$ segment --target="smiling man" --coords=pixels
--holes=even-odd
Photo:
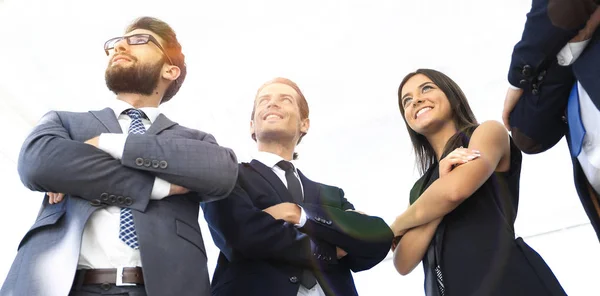
[[[218,146],[212,135],[181,126],[161,114],[158,106],[172,98],[178,91],[187,75],[183,52],[175,34],[169,25],[155,18],[143,17],[135,21],[128,27],[124,36],[110,39],[103,45],[109,61],[105,74],[107,87],[116,94],[116,100],[106,109],[81,113],[52,111],[45,115],[27,138],[20,153],[18,168],[22,182],[31,190],[46,192],[37,220],[19,244],[18,254],[0,291],[1,295],[29,296],[44,295],[136,295],[210,295],[210,290],[205,249],[198,222],[199,203],[227,197],[235,186],[238,170],[236,157],[230,149]]]
[[[257,92],[251,118],[250,133],[258,145],[258,153],[251,162],[240,164],[238,183],[229,198],[202,205],[214,241],[221,251],[213,277],[212,290],[214,296],[288,296],[357,295],[351,273],[371,268],[385,258],[392,243],[392,232],[382,219],[354,211],[354,207],[344,196],[344,192],[339,188],[314,182],[305,177],[292,160],[296,158],[295,147],[307,133],[310,125],[308,104],[298,86],[287,78],[277,78],[264,84]]]

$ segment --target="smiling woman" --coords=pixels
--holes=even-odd
[[[441,72],[428,69],[421,69],[406,76],[399,87],[399,105],[412,141],[423,176],[416,183],[411,191],[409,208],[395,220],[392,226],[395,236],[394,264],[398,272],[406,276],[422,260],[425,273],[425,292],[427,296],[453,295],[566,295],[558,281],[542,258],[520,238],[515,239],[514,226],[517,211],[521,162],[521,153],[512,142],[506,130],[499,122],[489,121],[478,125],[463,93],[455,82]]]

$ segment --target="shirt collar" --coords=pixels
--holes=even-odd
[[[279,161],[284,160],[282,157],[276,154],[268,152],[262,151],[258,151],[254,156],[254,158],[272,169],[276,166]],[[296,163],[293,161],[290,162],[294,165],[294,169],[297,170]]]
[[[116,99],[113,103],[111,107],[111,108],[115,114],[115,117],[118,119],[121,114],[126,110],[134,107],[129,104],[128,103],[121,100]],[[151,124],[152,124],[161,113],[159,108],[155,107],[143,107],[138,109],[142,110],[146,115]]]

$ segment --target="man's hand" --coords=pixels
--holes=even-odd
[[[515,107],[517,103],[521,97],[523,93],[523,89],[518,89],[510,88],[509,86],[506,96],[504,104],[504,108],[502,114],[502,119],[505,126],[509,132],[511,129],[509,119],[510,114]]]
[[[439,162],[439,176],[440,178],[444,176],[450,172],[455,167],[463,164],[473,160],[480,157],[480,152],[476,150],[459,147],[450,153]]]
[[[49,204],[55,204],[60,203],[63,199],[65,194],[63,193],[59,193],[47,192],[47,194],[49,198]]]
[[[300,207],[296,204],[287,202],[285,202],[270,207],[262,210],[272,216],[275,219],[279,220],[283,220],[287,222],[295,225],[300,223],[301,211]]]
[[[600,23],[600,7],[597,7],[593,14],[590,17],[586,23],[586,26],[577,33],[579,34],[574,37],[574,38],[569,41],[569,43],[579,42],[587,40],[591,38]]]
[[[93,146],[97,148],[99,147],[99,136],[92,138],[86,141],[85,142],[85,143]]]
[[[338,247],[336,247],[337,259],[340,259],[346,256],[347,254],[348,256],[348,253],[342,249]]]
[[[171,183],[170,186],[169,196],[172,195],[176,195],[189,193],[190,191],[190,190],[184,187],[174,184]]]

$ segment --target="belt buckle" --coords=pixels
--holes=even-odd
[[[123,277],[124,267],[119,267],[117,268],[116,277],[116,286],[136,286],[136,284],[134,283],[123,283]]]

